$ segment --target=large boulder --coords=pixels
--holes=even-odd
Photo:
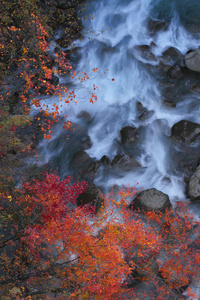
[[[200,124],[195,123],[190,121],[184,120],[182,120],[175,124],[174,124],[171,130],[171,134],[172,138],[174,138],[179,142],[186,145],[190,145],[191,143],[195,142],[200,135]]]
[[[162,53],[162,57],[169,60],[173,60],[172,59],[176,61],[180,60],[182,56],[181,52],[176,48],[174,47],[170,47],[168,48]]]
[[[74,156],[72,163],[73,167],[79,167],[91,164],[94,160],[82,149],[81,150],[77,152]]]
[[[98,187],[93,183],[91,183],[93,182],[89,183],[86,189],[83,193],[79,195],[76,201],[76,203],[79,207],[80,206],[88,204],[95,206],[95,209],[97,212],[103,203],[103,199],[100,196],[100,191]]]
[[[191,201],[200,200],[200,166],[199,166],[196,171],[192,176],[189,182],[189,194]]]
[[[187,53],[184,58],[186,67],[191,70],[193,71],[200,72],[200,49],[195,49],[197,50],[192,50]]]
[[[171,203],[169,199],[168,195],[154,188],[153,188],[142,191],[141,193],[138,194],[138,195],[131,203],[129,207],[131,210],[135,210],[140,209],[138,210],[153,211],[157,211],[164,212],[166,209],[171,207]]]
[[[96,161],[92,158],[82,149],[76,153],[73,158],[71,166],[75,172],[78,171],[82,177],[83,178],[87,180],[93,180],[98,171],[100,164],[98,161]]]
[[[121,140],[122,144],[131,144],[135,142],[138,137],[138,133],[137,128],[129,126],[125,126],[127,127],[123,127],[120,132]]]
[[[164,71],[168,71],[171,67],[173,65],[178,66],[175,64],[180,64],[182,59],[182,55],[179,51],[179,50],[173,47],[168,47],[162,54],[162,56],[160,56],[160,66]],[[172,68],[174,69],[173,66]]]

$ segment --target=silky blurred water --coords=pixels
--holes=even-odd
[[[153,187],[168,194],[172,203],[182,200],[188,201],[186,194],[186,186],[183,173],[179,161],[180,157],[186,162],[198,153],[199,145],[191,145],[189,152],[191,157],[184,153],[185,149],[180,147],[170,139],[172,125],[181,120],[188,120],[193,122],[200,123],[200,97],[198,93],[191,93],[187,84],[175,85],[170,91],[171,101],[176,96],[176,108],[168,107],[163,104],[163,95],[162,82],[167,80],[167,72],[160,71],[160,65],[164,51],[171,47],[175,47],[182,57],[190,49],[198,48],[200,44],[200,1],[189,0],[97,0],[89,1],[84,13],[85,17],[82,39],[75,42],[76,53],[72,62],[77,74],[72,80],[69,76],[60,76],[60,83],[64,84],[71,90],[75,90],[77,103],[64,104],[59,98],[45,97],[43,101],[50,109],[57,100],[62,120],[54,127],[51,141],[40,141],[39,164],[53,163],[58,170],[59,175],[63,178],[72,172],[71,164],[74,156],[81,148],[84,142],[89,136],[91,141],[91,147],[85,151],[95,160],[99,160],[106,154],[111,161],[118,154],[131,154],[142,166],[127,172],[111,171],[102,165],[93,181],[105,190],[115,185],[122,186],[126,184],[134,186],[139,182],[138,189],[145,189]],[[139,136],[137,143],[126,147],[120,142],[120,130],[125,126],[133,126],[137,128]],[[62,128],[65,114],[73,124],[71,132],[67,132]],[[151,114],[146,118],[139,118],[138,101]],[[151,55],[146,55],[138,46],[147,45],[151,51]],[[82,72],[86,72],[89,78],[81,83],[78,77],[83,76]],[[91,93],[95,93],[97,100],[95,104],[90,103]],[[78,115],[85,110],[89,115],[83,119]],[[51,42],[51,52],[55,48],[56,42]],[[167,63],[172,66],[174,62],[171,57]],[[55,37],[59,37],[59,31]],[[183,60],[179,62],[183,66]],[[192,290],[196,289],[195,284]]]
[[[143,0],[98,0],[89,2],[84,13],[88,18],[84,23],[84,39],[75,42],[80,59],[74,64],[77,75],[69,83],[69,77],[60,77],[60,83],[65,83],[69,89],[75,89],[77,104],[72,103],[61,108],[63,115],[68,114],[68,120],[80,125],[84,129],[81,133],[85,136],[89,135],[93,146],[85,151],[96,160],[100,160],[102,156],[106,155],[112,160],[116,154],[123,154],[127,151],[141,164],[141,168],[118,174],[108,172],[102,168],[93,181],[97,184],[109,188],[113,185],[120,185],[129,184],[133,186],[139,181],[139,188],[149,188],[154,187],[168,194],[172,203],[186,199],[185,192],[185,185],[182,172],[177,166],[174,160],[176,149],[170,138],[171,128],[175,123],[183,119],[200,123],[199,104],[199,94],[191,95],[187,90],[180,95],[175,108],[168,107],[163,104],[161,87],[160,83],[163,79],[160,74],[158,66],[163,52],[170,47],[175,47],[183,56],[190,48],[197,48],[200,43],[200,32],[198,13],[200,6],[198,1],[177,0],[169,1],[161,0],[157,1]],[[56,126],[52,140],[41,145],[42,164],[52,160],[58,168],[62,178],[69,173],[69,167],[74,154],[80,149],[80,135],[76,130],[69,134],[69,140],[67,140],[61,124]],[[127,150],[120,142],[120,130],[125,126],[133,126],[137,128],[140,136],[138,142]],[[138,118],[137,102],[141,103],[147,110],[152,112],[149,117],[143,120]],[[165,24],[165,28],[152,32],[149,27],[150,21],[158,21]],[[146,45],[151,47],[152,55],[145,57],[137,46]],[[82,111],[87,111],[91,117],[91,122],[86,122],[77,116]],[[82,72],[86,72],[90,79],[80,83],[78,78]],[[94,105],[89,102],[92,93],[96,93],[97,101]],[[56,101],[46,97],[45,101],[49,106]],[[173,65],[173,60],[169,63]]]

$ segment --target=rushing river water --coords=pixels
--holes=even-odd
[[[76,42],[76,51],[78,55],[73,61],[77,74],[69,84],[69,77],[60,77],[60,83],[66,83],[69,89],[75,89],[77,105],[70,102],[70,106],[62,107],[63,115],[67,114],[70,121],[79,125],[82,129],[73,131],[67,141],[62,128],[63,124],[57,125],[51,140],[45,144],[41,143],[41,151],[42,163],[52,161],[56,164],[62,177],[66,176],[71,171],[70,166],[74,155],[81,147],[81,141],[89,135],[91,142],[91,147],[86,150],[90,157],[99,160],[105,155],[112,161],[116,154],[130,154],[140,163],[141,167],[122,172],[110,170],[102,164],[93,180],[97,185],[108,188],[114,185],[120,185],[129,184],[133,186],[138,182],[140,188],[149,188],[153,187],[168,194],[172,203],[186,199],[184,176],[181,168],[177,161],[178,157],[187,160],[182,150],[170,138],[172,126],[177,122],[184,119],[200,123],[199,105],[200,95],[189,90],[186,83],[174,82],[169,80],[165,66],[173,66],[177,59],[170,54],[163,56],[164,52],[171,47],[175,48],[180,57],[179,64],[184,65],[183,56],[188,50],[197,48],[200,44],[200,21],[199,17],[200,5],[199,1],[175,0],[154,0],[96,0],[88,2],[85,13],[89,19],[84,21],[84,38]],[[122,144],[120,140],[120,130],[126,126],[132,126],[138,128],[138,139],[136,143],[127,146]],[[78,78],[81,72],[87,72],[89,79],[81,83]],[[91,120],[79,116],[81,111],[88,111]],[[97,101],[94,105],[89,102],[92,93],[96,93]],[[177,107],[166,105],[164,99],[167,93],[167,99],[174,102]],[[55,102],[50,98],[44,101],[50,105]],[[191,146],[191,155],[197,155],[193,150]],[[165,96],[163,92],[163,85],[165,89]]]
[[[173,125],[181,120],[188,120],[193,122],[200,123],[200,93],[190,89],[191,85],[199,83],[189,78],[181,80],[169,78],[168,69],[176,63],[184,67],[184,56],[188,50],[198,48],[200,44],[200,2],[196,0],[96,0],[88,2],[85,13],[88,19],[83,22],[83,39],[76,41],[75,49],[70,56],[77,75],[71,80],[70,76],[60,77],[60,83],[64,84],[71,90],[75,90],[77,104],[72,102],[69,106],[58,99],[57,103],[60,107],[60,112],[63,118],[55,127],[50,141],[42,141],[40,145],[40,164],[53,162],[62,179],[73,171],[81,170],[82,159],[77,169],[73,167],[74,156],[83,148],[94,161],[99,161],[105,154],[111,162],[117,154],[122,154],[132,155],[140,165],[129,169],[113,168],[101,163],[93,179],[94,183],[106,190],[115,185],[121,186],[127,184],[134,186],[139,183],[138,187],[146,189],[153,187],[169,195],[172,204],[181,200],[188,201],[186,192],[187,184],[184,179],[185,175],[184,166],[198,159],[200,145],[195,143],[186,147],[177,144],[171,137],[171,129]],[[137,139],[135,143],[127,145],[121,142],[120,131],[124,126],[131,126],[137,128]],[[75,129],[69,132],[63,129],[63,122],[66,114]],[[46,96],[43,103],[51,107],[56,100]],[[78,77],[83,76],[82,72],[86,72],[89,78],[81,83]],[[94,104],[90,103],[91,93],[95,93],[97,100]],[[52,53],[57,45],[52,41],[51,48]],[[59,31],[55,34],[55,39],[61,36]]]

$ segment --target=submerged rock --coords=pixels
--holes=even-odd
[[[171,203],[168,195],[154,188],[149,189],[145,190],[138,194],[137,198],[134,199],[129,206],[131,210],[135,210],[139,209],[142,210],[142,209],[147,211],[152,210],[157,211],[164,212],[166,209],[171,207]]]
[[[171,66],[178,63],[179,64],[180,64],[182,59],[182,55],[178,49],[174,47],[169,47],[163,52],[161,57],[160,58],[160,67],[161,67],[167,71],[171,68]]]
[[[112,166],[117,170],[124,172],[126,172],[135,169],[137,167],[141,167],[140,163],[136,160],[135,159],[132,155],[128,154],[125,154],[121,155],[119,154],[115,156],[112,162]]]
[[[176,103],[175,102],[170,100],[164,99],[163,102],[163,104],[167,107],[175,108],[176,107]]]
[[[183,75],[182,68],[178,65],[176,64],[170,68],[167,73],[168,76],[172,79],[178,79],[182,77]]]
[[[92,118],[90,114],[86,111],[82,111],[76,116],[79,118],[83,119],[86,123],[90,123],[92,120]]]
[[[100,163],[105,166],[110,166],[111,164],[110,160],[108,156],[104,155],[100,160]]]
[[[125,126],[127,127],[122,128],[120,132],[121,140],[122,144],[127,144],[134,143],[138,137],[138,132],[137,128],[129,126]]]
[[[152,60],[156,61],[156,57],[155,56],[152,52],[152,48],[150,44],[150,46],[148,45],[138,45],[140,46],[136,46],[135,49],[139,51],[142,57],[143,58],[147,60]],[[154,46],[153,44],[152,46]]]
[[[81,150],[77,152],[74,157],[72,162],[73,166],[82,166],[86,164],[90,164],[92,161],[93,163],[93,161],[89,155],[83,150]]]
[[[149,110],[146,110],[137,118],[141,121],[143,121],[152,117],[154,113],[154,111],[153,110],[147,111]]]
[[[165,22],[161,20],[151,19],[148,22],[148,29],[151,35],[155,35],[157,32],[162,31],[166,31],[168,27],[168,24]]]
[[[180,59],[182,55],[178,49],[174,47],[169,47],[169,48],[165,50],[162,54],[164,57],[168,57],[175,60],[179,60]]]
[[[136,104],[136,108],[139,112],[143,112],[145,108],[144,107],[142,103],[138,101]]]
[[[196,141],[197,139],[200,135],[200,124],[195,123],[190,121],[184,120],[182,120],[175,124],[174,124],[171,130],[171,136],[177,140],[179,142],[188,145]]]

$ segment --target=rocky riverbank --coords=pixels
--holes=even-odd
[[[48,122],[52,123],[52,117],[40,113],[33,119],[29,113],[33,102],[33,98],[44,96],[48,94],[53,94],[58,87],[59,83],[59,79],[55,72],[59,65],[56,61],[58,58],[55,53],[45,52],[44,48],[38,49],[34,49],[33,43],[38,34],[39,44],[41,39],[44,47],[46,42],[50,43],[54,36],[55,30],[61,30],[60,38],[56,40],[59,52],[62,57],[64,40],[68,45],[80,37],[80,33],[82,28],[81,20],[78,15],[78,11],[84,8],[84,1],[41,1],[35,4],[35,13],[39,13],[36,17],[38,27],[35,27],[33,36],[30,34],[29,29],[21,28],[26,17],[34,17],[30,7],[22,2],[21,7],[16,5],[16,16],[12,20],[6,6],[3,12],[5,18],[7,13],[7,19],[2,20],[2,28],[10,29],[13,41],[9,42],[6,35],[10,35],[8,31],[4,32],[2,43],[3,51],[0,62],[1,64],[1,83],[0,88],[2,96],[1,102],[0,121],[0,149],[1,171],[1,177],[13,177],[18,181],[23,173],[23,169],[27,166],[25,162],[27,156],[34,155],[38,145],[44,134],[41,129],[47,130]],[[20,9],[24,10],[24,20],[17,20],[21,13]],[[9,57],[9,53],[10,42],[13,49],[13,54]],[[39,23],[41,15],[46,17],[44,23]],[[45,61],[37,61],[34,69],[33,61],[41,58]],[[7,2],[8,7],[16,4]],[[27,34],[25,41],[22,36]],[[45,75],[45,70],[50,73]],[[20,47],[24,49],[22,54]],[[74,52],[72,48],[70,55]],[[48,28],[48,35],[45,30]]]

